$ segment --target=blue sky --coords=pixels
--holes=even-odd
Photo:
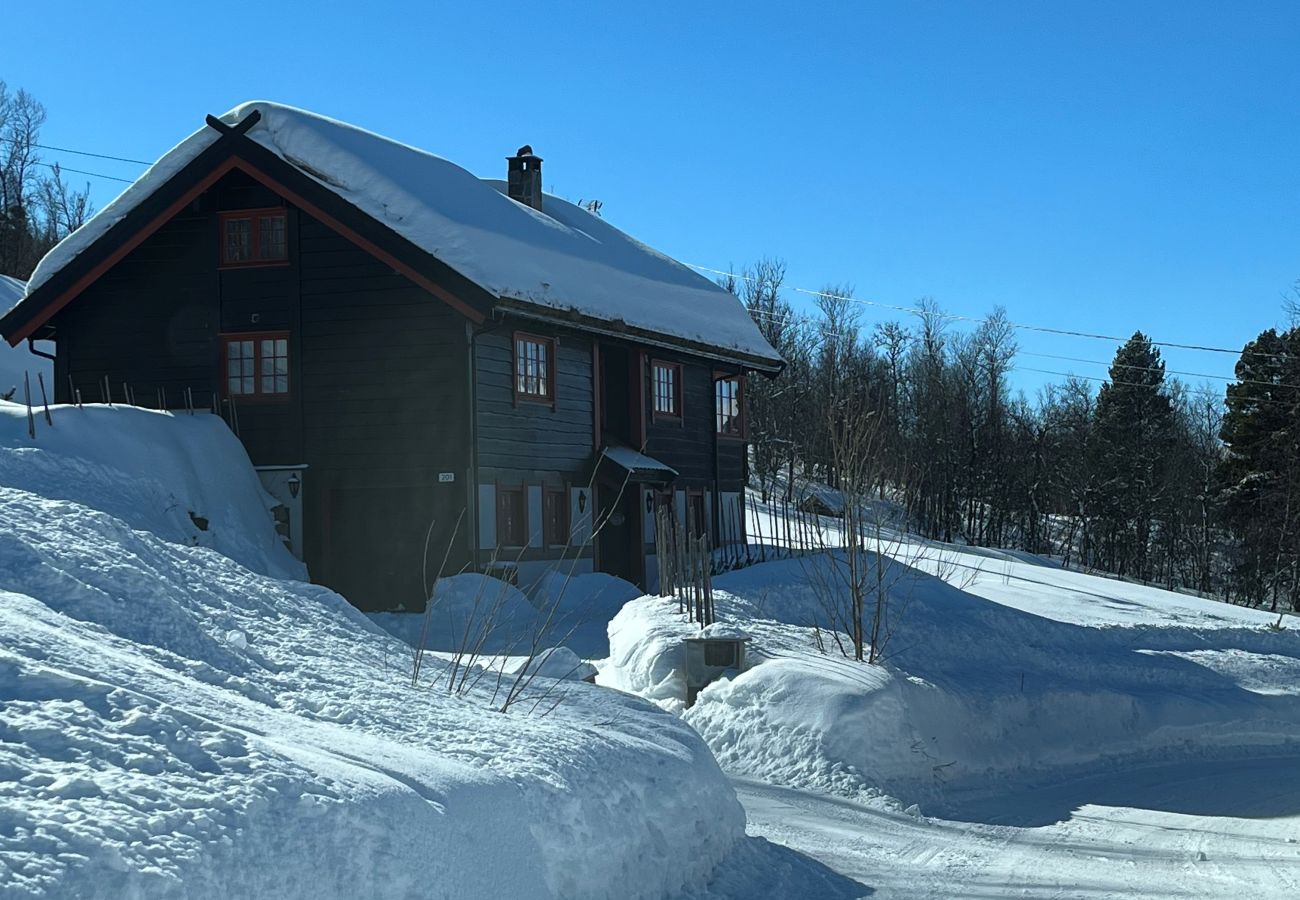
[[[1001,303],[1013,321],[1125,336],[1139,327],[1160,340],[1235,347],[1282,319],[1281,297],[1300,276],[1300,62],[1300,4],[1159,2],[677,3],[371,3],[63,3],[55,15],[32,3],[8,9],[0,78],[37,96],[49,109],[46,144],[143,159],[155,158],[202,123],[203,116],[258,97],[303,106],[427,148],[487,177],[503,173],[505,155],[527,141],[545,158],[546,189],[572,199],[600,199],[609,221],[683,261],[722,268],[770,255],[786,259],[791,286],[851,283],[859,297],[902,306],[931,295],[948,311],[978,317]],[[1109,361],[1113,344],[1020,331],[1025,352]],[[1170,350],[1170,368],[1229,376],[1231,356]],[[1101,376],[1104,366],[1024,355],[1018,366]],[[130,178],[140,167],[51,153],[70,166]],[[92,178],[93,197],[102,207],[122,185]],[[1015,382],[1031,391],[1053,377],[1021,370]],[[864,306],[866,323],[900,316]]]

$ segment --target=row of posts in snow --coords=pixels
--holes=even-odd
[[[702,627],[712,624],[715,620],[712,590],[712,577],[715,560],[710,548],[708,535],[696,520],[695,512],[688,507],[686,527],[681,527],[670,506],[664,504],[656,507],[655,538],[659,580],[659,593],[663,596],[675,596],[678,600],[680,613],[688,615],[690,621],[699,623]]]
[[[681,526],[670,505],[658,505],[655,512],[655,542],[661,595],[677,597],[680,611],[703,627],[715,622],[712,579],[717,574],[768,560],[786,559],[827,550],[826,532],[817,514],[788,499],[774,500],[766,510],[761,509],[756,498],[745,493],[747,509],[739,504],[720,504],[717,532],[721,546],[715,551],[711,548],[708,531],[696,518],[696,512],[688,504],[685,527]],[[753,541],[748,539],[742,519],[747,510],[754,527]]]
[[[121,401],[115,405],[112,385],[107,375],[97,382],[99,393],[99,402],[109,407],[120,405],[148,408],[138,403],[134,389],[126,382],[121,383]],[[37,399],[33,393],[30,372],[24,372],[24,401],[26,406],[29,435],[32,440],[36,439],[36,419]],[[39,405],[47,425],[53,428],[54,424],[50,409],[50,400],[43,373],[37,372],[37,385],[39,392]],[[186,387],[180,393],[180,405],[176,409],[194,416],[196,409],[192,387]],[[83,394],[69,375],[68,383],[72,404],[80,408],[84,407]],[[166,389],[160,386],[157,390],[155,410],[171,410]],[[238,434],[237,411],[233,400],[228,402],[230,427]],[[214,391],[211,398],[211,413],[222,414]],[[11,399],[11,394],[4,399]],[[206,407],[201,411],[208,412]]]

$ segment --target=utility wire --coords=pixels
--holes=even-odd
[[[30,145],[43,149],[58,152],[84,156],[113,161],[149,166],[154,164],[147,161],[91,152],[53,146],[36,143]]]
[[[791,286],[791,292],[843,301],[916,315],[926,315],[949,320],[979,324],[987,319],[964,315],[884,303],[845,295]],[[1123,344],[1130,338],[1009,321],[1007,325],[1012,328],[1042,333],[1107,341]],[[1258,356],[1276,358],[1280,355],[1211,346],[1150,340],[1151,345],[1175,349],[1221,353],[1240,356],[1246,353]],[[688,263],[683,264],[698,271],[754,282],[759,279],[744,274]]]
[[[1163,374],[1223,381],[1236,384],[1249,384],[1272,388],[1297,389],[1300,385],[1247,379],[1180,370],[1161,369],[1157,366],[1145,366],[1075,357],[1038,353],[1017,349],[1014,355],[1052,359],[1127,370],[1152,372],[1163,371]],[[849,336],[820,327],[824,322],[811,315],[779,315],[760,310],[749,310],[750,316],[783,322],[797,321],[812,325],[814,331],[832,340],[842,339]],[[1112,380],[1108,377],[1103,378],[1048,371],[1020,366],[1015,366],[1020,370],[1082,378],[1086,380],[1103,382]],[[1129,382],[1118,381],[1112,383],[1125,384]]]
[[[119,182],[127,184],[134,184],[133,180],[69,167],[56,163],[39,162],[36,164],[62,172],[69,172],[97,178]]]

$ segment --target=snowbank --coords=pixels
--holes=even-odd
[[[641,590],[629,582],[605,573],[570,575],[557,570],[545,574],[531,590],[530,599],[541,615],[552,621],[555,640],[570,648],[585,659],[602,659],[609,654],[608,625],[627,602],[641,596]]]
[[[410,686],[409,651],[329,590],[285,576],[291,567],[277,547],[254,474],[219,420],[123,410],[69,408],[31,444],[8,408],[0,422],[0,726],[0,883],[4,897],[603,897],[663,897],[702,885],[744,853],[770,859],[744,837],[744,814],[706,747],[688,726],[638,699],[579,683],[537,678],[537,691],[560,704],[542,716],[527,694],[507,715],[494,711],[501,699],[487,682],[448,695],[435,659],[420,687]],[[192,524],[190,511],[209,519],[207,532]]]
[[[29,377],[34,404],[41,402],[38,374],[43,376],[48,398],[52,399],[53,381],[53,369],[51,361],[30,352],[25,342],[16,347],[11,347],[5,342],[0,342],[0,397],[13,391],[14,402],[24,402],[25,375]],[[25,295],[26,283],[10,276],[0,274],[0,310],[9,310]],[[37,346],[47,352],[53,352],[52,342],[42,341]]]
[[[893,615],[885,666],[870,666],[848,660],[837,650],[837,636],[823,627],[816,566],[830,565],[824,556],[751,567],[714,580],[719,619],[751,634],[748,671],[706,687],[683,717],[703,736],[727,772],[779,784],[839,793],[883,791],[907,802],[937,803],[951,791],[991,787],[1004,780],[1031,781],[1058,772],[1125,759],[1226,754],[1248,747],[1259,753],[1284,752],[1300,737],[1300,632],[1271,632],[1256,612],[1005,560],[996,573],[975,576],[964,590],[896,559],[887,562]],[[697,632],[678,615],[675,601],[646,597],[629,604],[610,625],[611,658],[599,681],[645,696],[673,711],[682,710],[681,638]],[[1077,606],[1076,621],[1058,621],[1029,611],[1025,588],[1032,583],[1043,607]],[[1125,609],[1127,628],[1107,623],[1105,601],[1082,593],[1107,591],[1110,602]],[[955,572],[932,555],[918,565]]]

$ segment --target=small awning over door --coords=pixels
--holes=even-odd
[[[597,477],[601,482],[617,484],[628,483],[664,486],[675,480],[678,474],[676,470],[655,459],[626,446],[605,446],[597,463]]]

